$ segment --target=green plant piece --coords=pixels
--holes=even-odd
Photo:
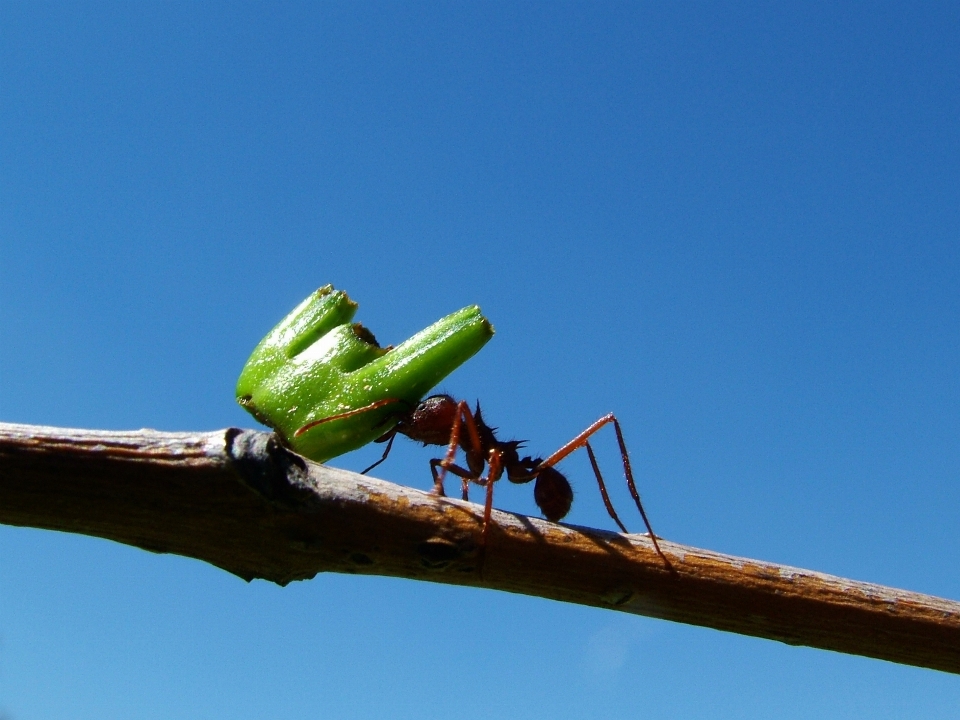
[[[313,293],[266,335],[252,353],[240,375],[236,390],[238,402],[262,423],[274,429],[289,446],[306,457],[321,462],[360,447],[376,439],[391,427],[391,422],[416,405],[428,391],[480,349],[495,332],[477,306],[469,306],[443,318],[394,348],[380,348],[371,332],[358,323],[350,323],[358,307],[345,293],[327,285]]]

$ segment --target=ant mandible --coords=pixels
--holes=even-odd
[[[457,401],[447,394],[428,396],[412,410],[403,414],[392,428],[374,442],[388,443],[381,458],[364,470],[365,474],[386,460],[398,433],[427,445],[448,445],[444,459],[431,459],[430,466],[434,482],[433,494],[444,496],[444,478],[448,471],[461,478],[463,499],[468,500],[469,483],[473,483],[486,488],[481,547],[485,547],[492,512],[493,484],[506,472],[508,480],[519,485],[535,480],[534,499],[546,518],[555,522],[566,516],[572,504],[573,492],[569,482],[554,466],[577,449],[586,448],[607,512],[624,534],[628,532],[612,505],[589,438],[605,425],[613,423],[620,448],[626,482],[657,552],[668,567],[672,567],[659,545],[643,507],[635,484],[627,450],[619,422],[612,413],[600,418],[546,459],[518,456],[524,441],[501,441],[496,436],[495,429],[485,423],[478,403],[472,413],[466,401]],[[373,409],[396,401],[386,400],[361,409],[313,422],[297,430],[298,435],[319,423]],[[457,447],[463,449],[466,459],[466,469],[454,463]],[[485,465],[489,470],[483,477]]]

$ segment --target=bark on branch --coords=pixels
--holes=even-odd
[[[149,550],[198,558],[246,579],[261,578],[282,584],[327,572],[385,575],[496,589],[650,616],[776,640],[960,673],[960,603],[943,599],[660,541],[675,570],[669,571],[645,535],[625,535],[553,523],[497,510],[482,560],[479,543],[483,507],[312,463],[282,447],[271,434],[235,429],[203,433],[107,432],[0,423],[0,523],[95,535]]]

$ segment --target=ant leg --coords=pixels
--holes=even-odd
[[[400,402],[400,398],[389,398],[376,401],[362,407],[316,420],[306,424],[295,431],[294,437],[298,437],[318,425],[332,421],[350,417],[374,410],[387,405]]]
[[[484,523],[482,537],[482,543],[485,540],[492,513],[493,489],[494,479],[501,470],[502,461],[500,452],[492,449],[489,459],[489,472],[487,478],[478,478],[468,470],[454,464],[449,465],[444,468],[462,479],[465,487],[471,482],[487,488],[484,508]],[[431,459],[430,464],[436,483],[439,479],[436,467],[443,467],[443,460],[437,459]],[[465,493],[463,499],[469,500]]]
[[[502,459],[500,450],[492,449],[488,458],[488,475],[486,479],[486,495],[484,509],[484,520],[481,535],[481,547],[485,549],[492,513],[493,491],[495,479],[502,471]]]
[[[653,531],[643,507],[635,484],[627,450],[620,425],[616,418],[611,414],[621,453],[626,478],[629,490],[636,504],[655,546],[661,556],[664,556],[657,543],[657,537]]]
[[[434,491],[443,497],[444,493],[443,484],[447,468],[452,466],[456,453],[457,448],[462,446],[460,438],[462,425],[466,425],[472,447],[477,448],[481,446],[476,422],[466,401],[462,400],[457,404],[457,411],[451,431],[447,452],[440,464],[442,469],[438,477],[434,472],[435,487]],[[463,499],[468,500],[468,479],[460,476],[463,480]]]
[[[446,464],[447,459],[431,459],[430,464],[435,483],[434,492],[442,496],[443,492],[442,479],[437,471],[437,467],[442,467],[441,473],[448,471],[462,479],[464,491],[463,499],[468,500],[467,489],[470,482],[486,487],[483,521],[479,546],[479,556],[478,561],[481,574],[484,562],[487,539],[492,517],[493,488],[495,480],[502,472],[502,455],[499,450],[493,449],[489,452],[488,463],[488,474],[486,478],[478,477],[470,471],[452,463]]]
[[[543,462],[541,466],[552,466],[581,447],[587,447],[599,483],[601,487],[601,494],[606,495],[597,463],[587,440],[606,424],[613,423],[617,436],[623,464],[625,477],[630,492],[636,504],[656,550],[667,566],[672,569],[672,565],[658,544],[657,539],[643,507],[635,484],[627,450],[620,425],[614,414],[610,413],[595,422]]]
[[[619,527],[623,533],[628,533],[628,531],[617,515],[610,500],[594,453],[590,444],[586,440],[585,445],[587,450],[590,462],[595,474],[603,501],[609,514]]]
[[[397,433],[395,428],[391,433],[385,449],[381,458],[361,472],[363,476],[386,460],[392,448],[392,445]]]
[[[447,451],[443,459],[438,462],[431,460],[430,464],[435,483],[433,492],[440,496],[445,496],[444,485],[444,481],[447,470],[453,466],[453,461],[456,455],[456,451],[460,443],[461,414],[459,404],[452,428]],[[442,467],[439,475],[435,470],[438,463]]]
[[[492,523],[493,488],[495,480],[502,472],[502,453],[496,449],[491,449],[488,458],[488,474],[486,478],[474,480],[477,484],[486,485],[486,492],[482,530],[478,549],[477,564],[480,577],[482,578],[485,561],[489,528]]]
[[[437,471],[437,467],[443,468],[442,472],[448,471],[462,479],[463,483],[463,500],[469,500],[467,491],[468,483],[471,481],[483,484],[469,471],[455,464],[444,465],[444,460],[438,459],[431,459],[430,464],[431,472],[433,476],[435,485],[432,493],[442,497],[445,496],[442,480]]]

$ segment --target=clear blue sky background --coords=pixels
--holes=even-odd
[[[675,541],[959,599],[960,581],[960,11],[957,4],[709,3],[562,4],[3,4],[0,9],[0,418],[7,421],[99,428],[211,429],[255,424],[232,399],[236,375],[259,338],[310,291],[330,282],[361,304],[358,317],[385,343],[396,343],[452,310],[477,302],[498,328],[494,341],[442,386],[458,396],[481,399],[492,423],[548,453],[607,411],[618,413],[637,464],[642,491],[658,533]],[[686,718],[960,718],[960,682],[955,676],[538,599],[392,579],[325,575],[284,588],[236,578],[205,564],[79,536],[0,526],[0,715],[4,720],[170,718]],[[569,521],[611,529],[583,457],[564,463],[579,493]],[[429,450],[400,442],[379,476],[427,489]],[[503,487],[496,500],[505,509],[536,513],[529,487]],[[332,463],[359,470],[380,452],[371,446]],[[606,435],[600,462],[616,477],[615,439]],[[614,499],[637,531],[641,526],[619,486]]]

